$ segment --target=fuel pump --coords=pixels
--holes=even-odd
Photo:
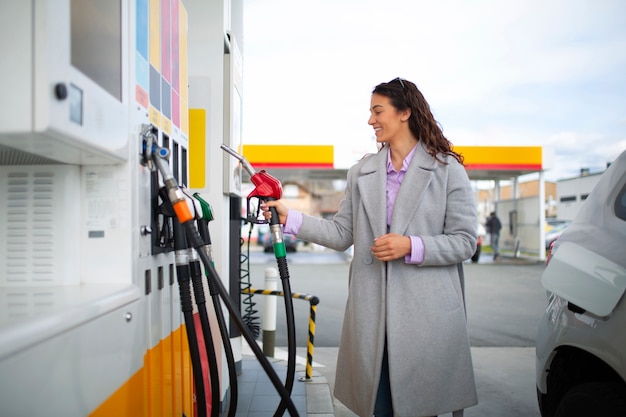
[[[282,226],[275,208],[270,208],[272,215],[269,222],[272,242],[283,289],[286,314],[288,338],[288,362],[285,388],[291,394],[295,377],[296,340],[295,329],[295,322],[288,267],[286,256],[286,247],[284,243]],[[282,186],[279,180],[273,177],[264,170],[257,172],[245,158],[223,143],[220,147],[239,161],[250,176],[250,180],[256,187],[247,197],[247,218],[249,222],[260,224],[267,223],[267,221],[259,217],[260,209],[260,203],[255,214],[250,213],[251,200],[255,198],[261,201],[277,200],[282,197]],[[285,403],[282,399],[275,416],[281,416],[285,410]]]
[[[205,242],[197,229],[194,221],[195,217],[189,205],[185,194],[178,184],[166,161],[169,155],[168,150],[154,145],[154,149],[148,152],[162,176],[165,187],[166,197],[171,204],[177,220],[183,228],[189,243],[196,250],[205,268],[208,272],[210,281],[214,284],[222,300],[226,305],[232,318],[244,337],[281,397],[280,414],[284,412],[285,407],[290,412],[291,416],[299,416],[297,410],[290,396],[290,390],[283,386],[280,379],[241,319],[238,307],[234,305],[221,281],[219,275],[213,266],[212,261],[207,251],[201,249],[205,246]],[[295,342],[294,349],[293,360],[294,364],[291,378],[293,386],[293,375],[295,371]],[[188,280],[185,291],[189,291]],[[293,307],[290,313],[293,319]]]

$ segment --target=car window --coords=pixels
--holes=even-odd
[[[626,184],[625,184],[619,193],[616,199],[614,207],[615,212],[617,217],[623,220],[626,220]]]

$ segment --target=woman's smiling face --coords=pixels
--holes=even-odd
[[[392,142],[394,137],[397,137],[400,132],[404,133],[407,128],[404,122],[408,119],[407,112],[400,112],[392,105],[389,97],[378,94],[373,94],[371,98],[371,105],[370,109],[371,115],[367,123],[374,128],[377,143],[387,143]]]

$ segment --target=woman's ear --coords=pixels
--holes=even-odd
[[[402,121],[408,121],[412,113],[410,108],[407,108],[407,109],[403,111],[403,114],[401,118]]]

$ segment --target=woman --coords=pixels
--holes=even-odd
[[[296,234],[299,238],[341,251],[355,245],[349,273],[349,290],[339,351],[334,396],[359,416],[433,416],[454,411],[455,417],[462,415],[462,410],[477,403],[461,282],[462,262],[473,255],[476,244],[476,211],[469,180],[462,164],[462,157],[453,151],[450,142],[445,138],[424,97],[412,82],[397,78],[375,87],[372,93],[369,124],[373,127],[380,150],[377,154],[367,155],[349,170],[344,197],[333,220],[326,220],[290,210],[279,200],[263,204],[266,218],[271,217],[268,207],[275,207],[286,232]]]

